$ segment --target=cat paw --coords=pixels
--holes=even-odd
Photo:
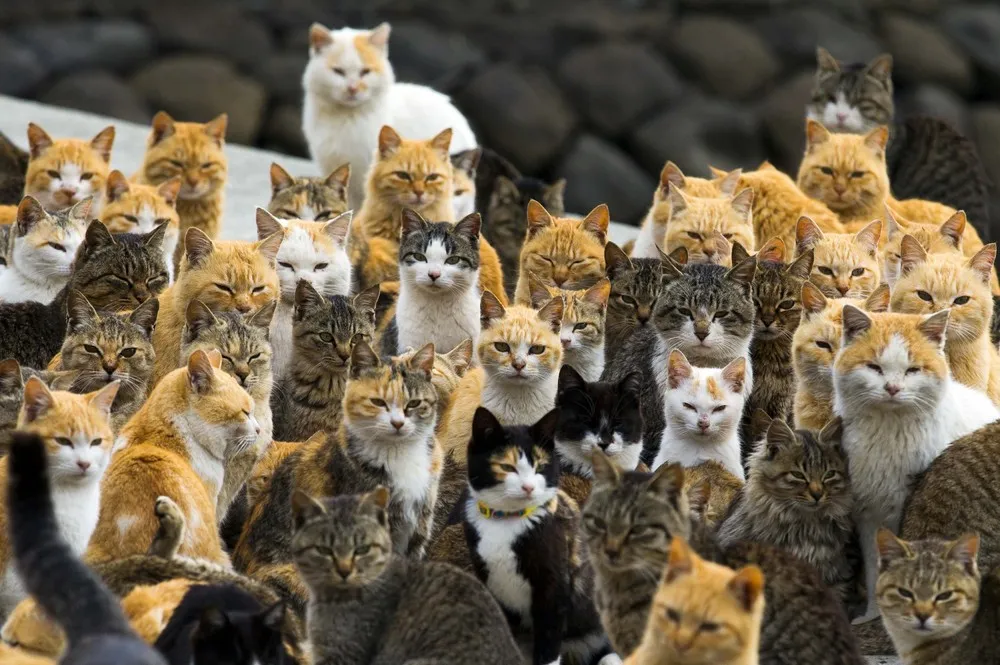
[[[613,653],[609,653],[602,658],[598,661],[598,665],[622,665],[623,661],[617,654]]]
[[[869,622],[880,618],[880,613],[876,610],[869,610],[862,615],[857,617],[851,621],[853,625],[857,625],[864,624]]]
[[[165,496],[161,496],[156,499],[154,507],[154,512],[161,522],[179,523],[183,523],[184,519],[182,511],[179,507],[170,497]]]

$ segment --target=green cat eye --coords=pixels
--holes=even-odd
[[[509,464],[503,463],[499,465],[500,469],[507,473],[516,473],[517,471],[516,467]]]
[[[428,174],[425,178],[425,182],[431,182],[437,180],[441,178],[440,174],[434,173],[430,174]]]
[[[54,441],[58,444],[62,446],[72,447],[73,443],[70,439],[63,437],[54,437]]]
[[[362,556],[370,552],[371,546],[366,544],[358,547],[355,550],[355,555]]]
[[[573,328],[574,331],[579,331],[585,329],[589,324],[585,322],[581,322],[574,325]]]
[[[411,400],[406,404],[406,409],[414,409],[420,406],[421,402],[421,400]]]
[[[102,445],[103,439],[101,438],[94,438],[90,443],[91,447],[96,447]]]
[[[542,345],[533,345],[529,347],[529,354],[534,355],[539,355],[544,352],[546,347]]]
[[[319,336],[322,342],[329,343],[333,342],[333,338],[332,334],[328,333],[323,333],[319,335]]]
[[[426,257],[422,253],[412,252],[406,256],[407,258],[419,262],[426,262]]]
[[[494,347],[498,352],[505,353],[510,353],[510,347],[507,343],[499,342],[494,343]]]
[[[444,261],[448,265],[453,265],[457,264],[461,261],[461,257],[455,256],[450,256]]]
[[[793,308],[795,305],[795,301],[791,299],[782,301],[778,306],[778,309],[784,310]]]

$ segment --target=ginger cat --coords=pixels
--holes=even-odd
[[[223,241],[214,242],[200,229],[194,228],[187,231],[184,262],[177,281],[161,294],[158,321],[153,333],[153,341],[156,357],[151,386],[155,386],[162,378],[180,364],[179,352],[187,307],[192,300],[199,299],[213,311],[237,311],[246,314],[278,299],[280,294],[279,280],[276,270],[276,259],[283,237],[282,232],[277,232],[258,242]]]
[[[527,234],[521,251],[519,272],[515,295],[515,303],[519,305],[531,305],[531,289],[529,275],[544,285],[567,290],[578,290],[591,287],[605,275],[604,247],[606,243],[610,218],[608,207],[603,204],[597,206],[583,219],[553,217],[536,200],[531,200],[527,207]]]
[[[796,228],[796,256],[811,248],[814,253],[813,267],[809,279],[828,297],[848,297],[863,298],[871,294],[881,282],[881,268],[878,253],[878,245],[882,227],[881,220],[874,221],[855,234],[824,234],[814,222],[807,217],[801,217]]]
[[[87,553],[88,562],[95,564],[146,552],[159,526],[157,516],[149,509],[161,495],[169,497],[178,505],[185,517],[187,533],[177,553],[229,565],[217,528],[216,507],[225,472],[223,459],[228,446],[252,444],[261,429],[253,415],[254,401],[234,378],[221,371],[221,354],[214,350],[209,353],[198,350],[191,354],[186,366],[173,371],[159,383],[141,409],[123,428],[116,446],[123,448],[114,456],[103,485],[103,509]]]
[[[723,251],[716,239],[716,233],[720,234],[730,245],[737,242],[744,247],[755,247],[752,213],[753,191],[745,188],[733,197],[700,198],[691,196],[671,186],[668,196],[671,208],[670,223],[666,229],[663,251],[669,254],[681,247],[687,249],[688,263],[710,263],[731,265],[729,252]]]
[[[180,235],[180,219],[177,209],[177,201],[182,182],[178,175],[157,186],[130,183],[120,171],[114,170],[108,175],[104,206],[99,217],[111,233],[148,233],[158,226],[167,225],[163,243],[163,250],[171,280],[174,272],[173,260]]]
[[[967,223],[966,215],[961,211],[953,215],[939,226],[931,224],[921,224],[910,222],[901,223],[890,207],[885,206],[885,240],[881,249],[883,277],[890,287],[894,287],[900,275],[901,265],[901,242],[904,235],[911,235],[929,253],[961,253],[964,233]]]
[[[104,184],[108,176],[112,148],[115,137],[115,128],[111,126],[105,128],[89,141],[74,139],[53,139],[38,125],[29,123],[27,132],[30,154],[25,180],[24,195],[36,198],[45,210],[54,211],[65,209],[89,197],[94,197],[93,215],[99,212]]]
[[[645,633],[639,647],[624,661],[625,665],[757,665],[761,626],[764,612],[764,575],[756,565],[748,565],[736,571],[700,558],[680,536],[675,536],[671,543],[666,567],[659,587],[653,599]]]

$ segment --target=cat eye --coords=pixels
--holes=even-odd
[[[168,160],[169,163],[173,166],[177,168],[183,168],[184,164],[181,162],[177,160]]]
[[[574,331],[579,331],[585,329],[589,324],[585,322],[581,322],[574,325],[573,328]]]
[[[323,263],[319,263],[314,266],[314,271],[316,271],[325,270],[329,265],[328,263],[324,262]]]
[[[412,252],[406,258],[419,262],[426,262],[427,260],[425,256],[422,253]]]
[[[61,244],[53,242],[48,242],[47,245],[53,249],[62,252],[66,252],[65,246]]]
[[[97,447],[101,445],[102,445],[103,439],[101,438],[96,438],[90,442],[90,446],[93,447]]]
[[[333,338],[332,334],[328,333],[323,333],[319,335],[319,336],[322,341],[326,343],[330,343],[333,342]]]
[[[420,406],[421,402],[421,400],[410,400],[406,405],[406,409],[414,409]]]
[[[461,260],[461,257],[455,256],[450,256],[445,260],[445,264],[450,265],[454,265],[458,264]]]
[[[953,302],[954,305],[964,305],[970,301],[970,296],[959,296],[954,299]]]
[[[792,309],[795,305],[795,301],[791,299],[780,302],[777,309],[783,310]]]
[[[823,482],[830,482],[838,479],[840,476],[839,472],[831,470],[826,473],[823,477]]]
[[[517,471],[516,467],[513,465],[505,463],[502,463],[498,465],[501,470],[507,473],[516,473]]]
[[[221,357],[223,361],[227,362],[231,364],[236,365],[235,364],[232,358],[226,355],[222,355]]]
[[[724,232],[723,237],[728,240],[732,238],[733,234],[729,233],[725,233]]]
[[[366,76],[371,73],[371,69],[369,68],[364,68],[360,70],[360,76]]]
[[[666,612],[666,616],[667,616],[669,620],[674,622],[679,623],[681,619],[681,614],[676,610],[672,608],[667,608]]]
[[[689,403],[683,403],[683,407],[692,411],[697,411],[696,407]]]
[[[851,273],[852,277],[859,277],[863,275],[865,271],[865,268],[861,267],[859,267],[854,269]]]
[[[865,176],[867,174],[863,171],[854,171],[850,173],[850,177],[853,178],[860,178]]]
[[[866,366],[867,368],[880,374],[882,374],[882,369],[879,364],[871,363],[867,363]]]
[[[56,179],[60,179],[61,175],[59,171],[53,170],[48,170],[47,173],[50,177]]]
[[[101,352],[99,348],[93,345],[85,344],[84,349],[89,353],[97,355],[101,355]]]
[[[935,598],[935,602],[944,602],[948,600],[953,597],[953,592],[949,590],[938,594]]]
[[[818,347],[831,352],[833,352],[832,345],[825,341],[817,340],[815,343],[817,347]]]
[[[715,313],[713,320],[723,319],[729,316],[730,312],[726,310],[722,310]]]
[[[620,299],[623,303],[634,306],[637,304],[635,299],[633,297],[626,295],[620,295]]]
[[[257,294],[261,293],[265,291],[267,287],[264,285],[261,285],[253,287],[252,292],[253,294]]]
[[[799,472],[794,471],[786,473],[786,479],[791,482],[804,483],[808,482],[803,474]]]
[[[358,546],[355,550],[355,556],[363,556],[371,551],[371,545],[366,545]]]
[[[719,624],[712,622],[703,622],[698,629],[702,632],[716,632],[720,628]]]
[[[282,209],[277,212],[283,217],[294,219],[298,217],[298,212],[293,210],[286,209]]]
[[[725,405],[721,405],[714,408],[713,409],[713,413],[719,413],[725,411],[726,407]]]
[[[344,69],[337,67],[336,67],[332,69],[334,73],[341,76],[345,76],[346,73]]]
[[[371,398],[370,400],[373,405],[380,408],[386,408],[387,404],[384,400],[377,398]]]
[[[430,182],[435,181],[441,178],[440,174],[432,173],[433,174],[428,174],[425,178],[425,182]]]
[[[252,355],[248,358],[248,362],[252,362],[260,358],[262,355],[261,353],[257,353]]]
[[[124,219],[130,223],[134,224],[138,224],[138,219],[135,215],[123,214],[122,216]]]
[[[534,355],[540,355],[545,351],[546,347],[543,345],[533,345],[529,347],[529,354]]]
[[[315,221],[326,221],[334,215],[333,211],[329,210],[325,210],[320,212],[315,215]]]
[[[398,178],[407,181],[411,181],[412,179],[409,173],[404,171],[396,171],[392,174]]]
[[[690,238],[699,241],[703,240],[702,239],[702,235],[698,233],[689,231],[687,234]]]
[[[457,189],[453,191],[453,196],[461,196],[465,194],[467,190],[463,189]]]
[[[80,178],[82,181],[86,181],[91,180],[94,174],[90,172],[86,172],[82,174],[81,174]]]
[[[291,269],[294,270],[294,267],[290,263],[282,261],[278,261],[278,265],[287,269]]]
[[[119,355],[124,358],[130,358],[134,356],[137,352],[137,348],[133,347],[128,347],[121,350]]]
[[[903,599],[913,600],[914,596],[912,592],[907,589],[903,588],[897,587],[896,591]]]
[[[683,316],[690,317],[692,317],[692,313],[689,309],[685,308],[678,308],[677,310],[679,314]]]
[[[510,347],[507,343],[497,342],[493,344],[497,352],[506,353],[510,353]]]
[[[832,168],[824,166],[822,166],[818,169],[824,174],[830,176],[834,175],[834,172]]]
[[[54,437],[54,441],[61,446],[73,447],[73,442],[69,439],[65,437]]]
[[[818,266],[816,269],[819,273],[828,276],[833,276],[833,272],[832,269],[826,266]]]
[[[220,283],[216,283],[213,285],[222,291],[231,295],[234,295],[234,290],[229,286],[225,284]]]
[[[584,520],[589,527],[595,530],[604,530],[606,527],[604,520],[598,517],[591,515],[584,515]]]
[[[351,340],[351,344],[354,345],[369,338],[369,336],[365,333],[355,333]]]
[[[906,371],[907,376],[908,375],[913,375],[919,373],[922,369],[918,367],[909,367]]]

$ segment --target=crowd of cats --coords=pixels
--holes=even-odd
[[[563,210],[565,186],[528,177],[478,141],[446,95],[395,80],[388,53],[390,29],[311,27],[302,126],[322,177],[296,177],[275,163],[255,217],[258,241],[223,240],[226,115],[202,124],[155,115],[141,168],[130,176],[112,168],[114,127],[88,140],[52,137],[35,123],[27,126],[28,152],[5,141],[0,288],[0,426],[5,430],[0,517],[0,661],[6,664],[83,663],[202,665],[554,665],[855,665],[867,654],[897,653],[907,665],[1000,664],[1000,352],[993,338],[996,246],[978,235],[987,223],[977,159],[967,140],[934,118],[893,124],[891,57],[848,66],[819,48],[815,88],[804,119],[806,149],[795,179],[769,164],[693,177],[667,162],[635,242],[611,242],[606,205],[578,217]]]

